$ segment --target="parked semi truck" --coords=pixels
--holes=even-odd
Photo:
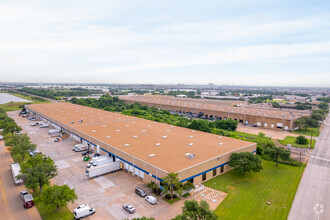
[[[94,160],[90,161],[87,165],[87,168],[93,167],[101,165],[112,162],[114,162],[112,158],[108,157],[104,157],[106,158],[102,158],[97,160],[92,161]]]
[[[120,170],[121,168],[121,162],[119,159],[118,161],[94,167],[86,169],[86,176],[89,178],[91,178],[102,175],[115,171]]]
[[[20,171],[21,169],[19,164],[18,163],[14,163],[10,165],[13,178],[15,184],[17,185],[21,183],[23,183],[23,180],[22,179],[18,179],[17,177],[20,173]]]
[[[51,137],[60,136],[60,130],[58,129],[52,129],[48,131],[49,136]]]

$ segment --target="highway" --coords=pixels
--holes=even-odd
[[[329,220],[330,218],[330,116],[328,116],[325,121],[323,130],[318,138],[316,138],[317,142],[314,149],[306,168],[297,191],[295,198],[290,211],[288,219],[291,220]]]
[[[10,169],[10,165],[13,161],[9,152],[4,145],[4,141],[0,139],[0,158],[1,162],[0,171],[0,219],[13,220],[37,220],[41,219],[39,213],[35,207],[28,209],[23,208],[23,204],[21,200],[19,195],[20,191],[25,190],[24,185],[15,186]]]

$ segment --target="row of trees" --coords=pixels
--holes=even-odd
[[[326,104],[326,105],[322,107],[322,109],[317,110],[313,110],[311,115],[309,116],[304,116],[295,120],[294,122],[295,126],[299,127],[299,129],[303,128],[307,130],[308,127],[314,128],[318,128],[319,126],[319,122],[324,120],[329,111],[328,106],[328,104]]]
[[[99,94],[103,92],[99,90],[91,90],[79,88],[63,89],[39,89],[24,87],[23,89],[19,89],[18,91],[28,93],[34,95],[40,96],[51,99],[58,99],[58,97],[77,96],[87,96],[93,94]]]
[[[54,185],[50,187],[50,180],[57,175],[57,168],[53,160],[48,156],[40,154],[35,154],[32,158],[28,153],[36,149],[36,145],[31,142],[29,137],[25,134],[13,135],[13,133],[22,130],[13,119],[9,118],[2,108],[0,110],[0,128],[4,129],[1,134],[5,135],[5,145],[10,147],[13,158],[20,163],[21,169],[21,173],[17,178],[23,179],[25,184],[26,188],[32,190],[36,194],[41,194],[42,201],[46,204],[51,204],[57,207],[57,209],[62,206],[66,206],[68,202],[72,202],[77,198],[74,189],[70,189],[67,185],[61,186]],[[44,193],[43,191],[43,187],[48,186]],[[8,136],[9,132],[12,136]]]
[[[153,107],[143,106],[138,103],[136,103],[129,105],[126,104],[117,97],[112,97],[108,95],[104,95],[98,99],[89,98],[85,99],[80,99],[72,98],[71,103],[87,106],[115,112],[121,112],[126,115],[130,115],[155,121],[162,122],[178,126],[185,127],[201,131],[210,132],[215,128],[219,129],[223,129],[231,131],[235,131],[237,127],[238,122],[232,119],[224,120],[213,121],[194,119],[195,120],[190,120],[177,114],[173,115],[167,110],[159,110]]]

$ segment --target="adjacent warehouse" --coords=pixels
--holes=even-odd
[[[228,164],[231,153],[236,152],[250,152],[255,153],[257,144],[221,136],[156,122],[97,109],[68,103],[50,103],[48,104],[39,104],[25,106],[30,113],[52,124],[52,126],[69,134],[73,138],[80,142],[86,142],[92,148],[100,149],[122,161],[122,168],[142,179],[146,182],[154,181],[160,183],[165,176],[170,172],[178,173],[181,182],[191,181],[195,184],[208,180],[231,169]]]
[[[230,118],[238,121],[243,124],[248,125],[272,129],[291,130],[295,130],[294,121],[296,119],[309,114],[307,111],[267,109],[263,108],[249,107],[245,104],[241,105],[236,101],[227,101],[205,100],[200,99],[178,98],[170,96],[162,96],[120,96],[119,98],[128,104],[139,103],[144,105],[174,112],[195,115],[202,113],[209,119],[217,119],[221,120]]]

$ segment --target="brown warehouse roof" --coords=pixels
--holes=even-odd
[[[119,98],[122,100],[126,100],[136,102],[142,102],[156,104],[166,105],[176,107],[192,108],[196,109],[214,111],[219,112],[243,114],[248,115],[270,117],[270,118],[293,119],[299,118],[310,113],[304,111],[292,110],[280,110],[260,108],[252,107],[248,107],[245,102],[242,102],[242,106],[238,106],[236,107],[228,105],[228,103],[238,105],[236,100],[235,102],[231,101],[205,100],[201,99],[179,98],[170,96],[152,95],[146,96],[138,95],[133,96],[120,96]]]
[[[36,104],[27,106],[30,110],[35,110],[48,116],[50,120],[53,119],[65,124],[118,149],[168,172],[177,172],[181,170],[233,151],[255,144],[249,142],[193,130],[148,120],[92,108],[68,103],[50,103],[48,104]],[[196,155],[193,159],[189,159],[188,153]],[[83,122],[79,123],[82,118]]]

